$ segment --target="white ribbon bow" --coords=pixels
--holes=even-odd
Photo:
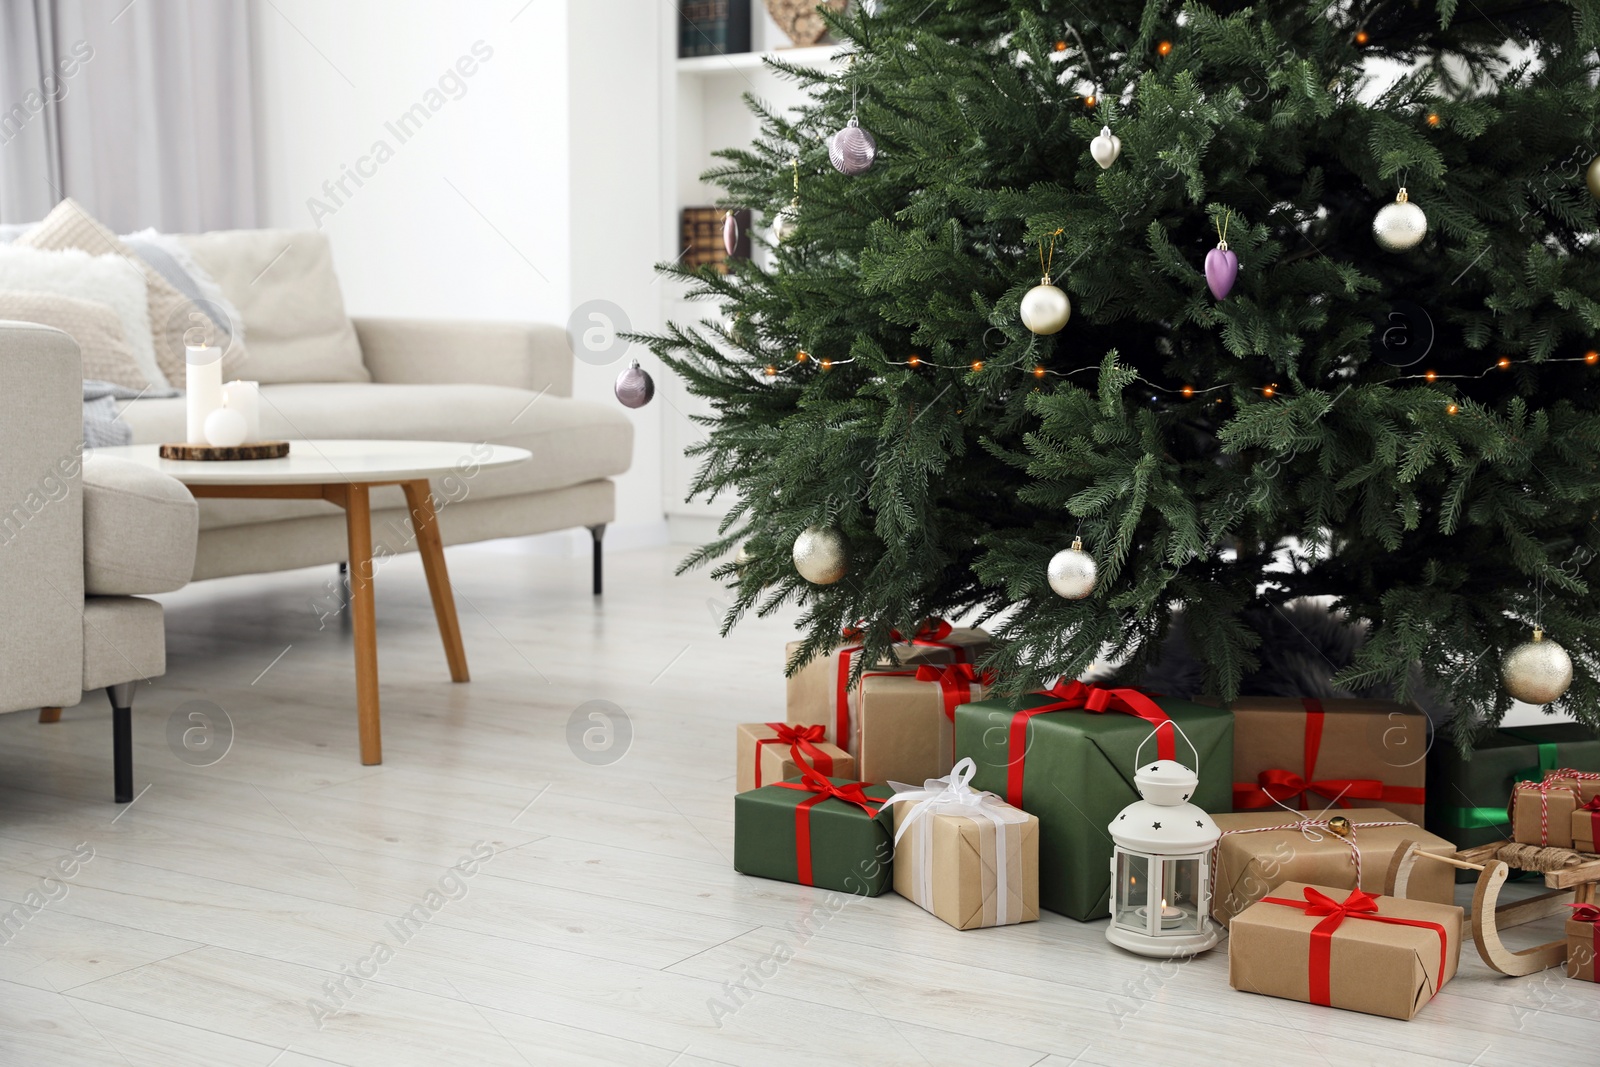
[[[991,792],[972,789],[969,783],[977,771],[973,758],[965,757],[955,764],[950,775],[925,781],[922,789],[892,781],[887,784],[896,792],[884,803],[888,806],[901,802],[913,802],[913,806],[899,823],[894,839],[896,846],[908,830],[917,825],[919,860],[913,879],[913,902],[932,911],[932,816],[943,814],[973,819],[986,818],[994,825],[996,846],[995,871],[996,925],[1007,925],[1007,899],[1008,895],[1006,825],[1026,822],[1029,816]]]

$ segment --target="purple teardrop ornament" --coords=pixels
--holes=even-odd
[[[1205,260],[1204,271],[1209,288],[1216,299],[1220,301],[1228,296],[1238,276],[1239,266],[1237,254],[1221,245],[1209,251]]]

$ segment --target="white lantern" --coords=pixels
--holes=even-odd
[[[1199,785],[1196,772],[1174,760],[1160,760],[1138,767],[1134,780],[1142,799],[1126,807],[1108,827],[1116,847],[1111,861],[1112,915],[1106,938],[1115,945],[1143,955],[1159,957],[1190,956],[1214,947],[1220,938],[1219,926],[1212,920],[1209,854],[1220,840],[1221,832],[1208,813],[1189,802]]]

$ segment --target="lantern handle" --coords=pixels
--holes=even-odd
[[[1156,736],[1162,725],[1171,725],[1183,739],[1190,749],[1194,757],[1194,765],[1192,769],[1197,776],[1200,762],[1197,749],[1177,722],[1168,718],[1165,723],[1154,727],[1146,737],[1140,741],[1135,754],[1135,769],[1142,763],[1142,751],[1143,745]]]

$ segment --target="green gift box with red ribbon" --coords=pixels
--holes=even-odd
[[[1550,771],[1567,768],[1585,772],[1600,772],[1600,740],[1592,729],[1574,723],[1501,728],[1483,739],[1468,757],[1461,756],[1450,738],[1441,733],[1429,751],[1425,827],[1463,849],[1512,838],[1512,827],[1506,807],[1519,781],[1542,781]]]
[[[1109,915],[1111,839],[1106,828],[1123,808],[1140,798],[1132,780],[1142,742],[1146,762],[1154,756],[1193,765],[1198,753],[1199,788],[1190,801],[1210,813],[1230,810],[1233,784],[1233,716],[1228,710],[1129,689],[1110,689],[1064,680],[1050,689],[1025,696],[1019,707],[1002,698],[965,704],[956,709],[956,756],[972,758],[978,767],[971,786],[994,793],[1040,820],[1039,899],[1042,907],[1086,922]],[[1175,723],[1195,749],[1193,754],[1174,728]]]
[[[805,766],[801,777],[740,793],[735,796],[734,868],[741,873],[866,896],[878,896],[891,887],[893,813],[882,805],[894,792],[886,786],[827,777]]]

